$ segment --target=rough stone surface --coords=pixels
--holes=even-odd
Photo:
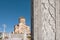
[[[33,7],[34,13],[34,40],[60,40],[60,31],[59,33],[60,29],[60,11],[59,13],[60,9],[59,7],[60,7],[59,3],[60,5],[60,0],[35,0],[33,1],[34,3],[34,7],[33,5],[34,9]]]

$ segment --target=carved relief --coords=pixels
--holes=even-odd
[[[55,5],[55,1],[53,0],[41,0],[41,6],[42,16],[43,24],[42,28],[43,34],[42,33],[43,37],[43,40],[55,40],[55,21],[56,23],[55,18],[55,9],[56,11]]]

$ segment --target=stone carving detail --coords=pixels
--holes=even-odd
[[[42,36],[43,40],[55,40],[55,21],[56,23],[55,18],[55,9],[56,11],[55,4],[55,0],[41,0],[41,6],[42,18],[43,23],[42,28]]]

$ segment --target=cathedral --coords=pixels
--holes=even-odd
[[[24,17],[20,17],[19,19],[19,23],[18,24],[14,26],[14,32],[12,33],[17,34],[25,34],[23,33],[30,34],[31,33],[30,28],[30,27],[26,25],[26,21]]]

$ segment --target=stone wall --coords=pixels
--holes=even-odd
[[[60,40],[59,36],[60,38],[60,31],[59,33],[60,29],[60,14],[59,9],[60,11],[59,7],[60,7],[59,3],[60,1],[58,0],[33,0],[33,5],[34,3],[33,7],[34,21],[34,40]]]

